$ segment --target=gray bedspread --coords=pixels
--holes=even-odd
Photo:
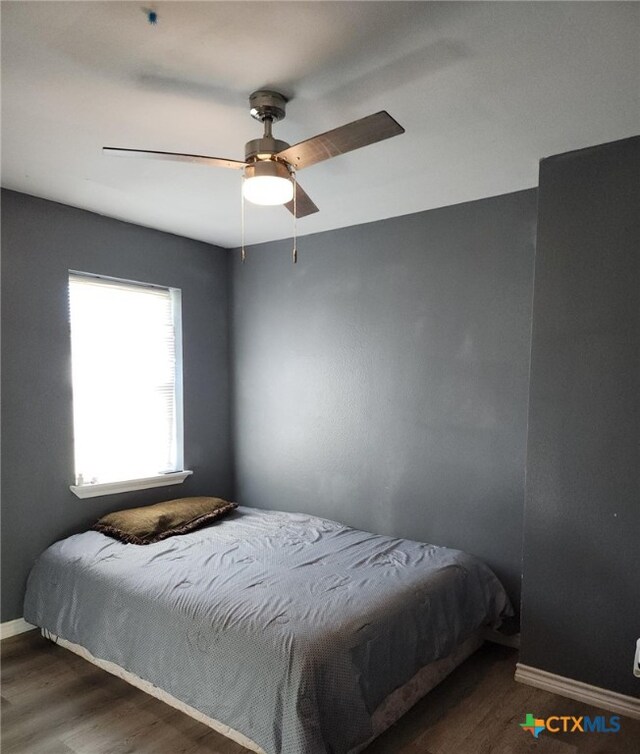
[[[343,754],[371,737],[371,714],[389,693],[409,680],[421,666],[445,656],[482,624],[497,625],[511,610],[507,596],[493,573],[479,560],[460,551],[367,533],[316,517],[240,507],[232,515],[207,528],[147,546],[124,544],[92,531],[70,537],[51,546],[37,561],[28,580],[24,619],[88,649],[95,656],[117,664],[252,739],[269,754]]]

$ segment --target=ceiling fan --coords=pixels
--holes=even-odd
[[[240,161],[200,155],[109,147],[103,147],[104,152],[118,155],[201,163],[216,167],[244,170],[243,193],[244,198],[256,204],[271,205],[284,204],[297,219],[317,212],[318,208],[296,181],[296,171],[337,156],[400,134],[405,130],[384,110],[310,138],[292,146],[272,135],[272,124],[285,118],[287,98],[279,92],[268,90],[259,90],[249,95],[250,115],[264,124],[264,132],[261,138],[250,140],[245,146],[245,161]]]

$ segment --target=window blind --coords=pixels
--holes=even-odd
[[[179,290],[155,287],[73,273],[69,277],[69,291],[72,367],[75,470],[77,485],[101,483],[140,478],[182,469],[180,342]]]

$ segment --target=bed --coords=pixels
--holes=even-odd
[[[28,580],[24,618],[79,654],[214,727],[254,751],[266,754],[357,754],[482,643],[480,632],[485,626],[496,628],[512,610],[503,588],[489,568],[473,556],[456,550],[364,532],[313,516],[241,507],[212,526],[146,546],[123,544],[95,531],[74,535],[51,546],[36,562]]]

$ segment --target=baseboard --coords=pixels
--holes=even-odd
[[[624,716],[640,720],[640,699],[608,690],[555,674],[517,662],[515,677],[516,681],[617,713]]]
[[[20,634],[35,628],[36,627],[27,622],[22,617],[14,620],[1,623],[0,626],[0,640]]]

